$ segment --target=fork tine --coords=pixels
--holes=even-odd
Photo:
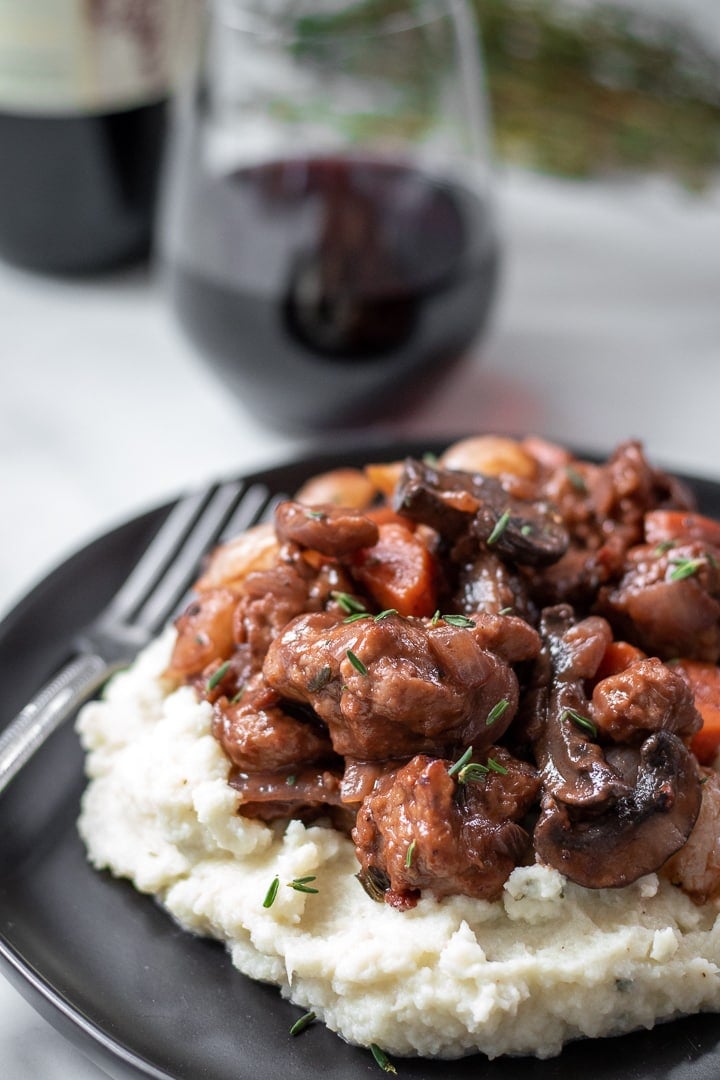
[[[115,595],[104,613],[106,620],[114,622],[127,622],[142,605],[161,576],[166,570],[189,531],[197,520],[212,494],[213,487],[188,494],[174,505],[130,575]]]
[[[243,482],[228,482],[214,490],[184,542],[136,615],[133,622],[151,633],[157,632],[174,612],[195,578],[203,556],[218,543],[223,527],[243,499],[245,488]]]
[[[254,524],[259,522],[268,520],[268,500],[270,496],[270,490],[263,484],[257,483],[250,486],[245,492],[241,501],[223,528],[220,538],[221,542],[228,541]]]

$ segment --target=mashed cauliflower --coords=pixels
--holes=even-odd
[[[720,905],[696,906],[683,892],[652,874],[624,889],[590,891],[569,883],[555,870],[537,865],[516,868],[505,883],[502,901],[491,903],[458,896],[437,901],[425,896],[412,911],[400,912],[371,900],[355,878],[358,868],[351,842],[336,830],[293,821],[283,828],[237,816],[237,796],[226,782],[228,762],[210,730],[212,707],[187,686],[174,690],[162,681],[172,645],[171,632],[146,650],[131,669],[115,677],[102,700],[85,706],[78,721],[90,782],[84,797],[79,827],[93,865],[132,880],[140,891],[154,895],[186,930],[224,941],[237,968],[254,979],[277,984],[285,997],[310,1010],[352,1044],[377,1044],[392,1054],[457,1057],[480,1050],[490,1057],[506,1054],[556,1055],[566,1040],[620,1033],[679,1015],[720,1008]],[[300,893],[286,884],[310,875],[317,893]],[[262,905],[275,875],[281,880],[275,903]]]

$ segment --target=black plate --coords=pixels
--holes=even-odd
[[[0,953],[7,975],[38,1010],[113,1077],[171,1077],[177,1080],[308,1080],[314,1076],[351,1080],[382,1075],[368,1052],[349,1046],[323,1027],[315,1024],[298,1038],[289,1038],[288,1029],[301,1012],[281,999],[276,989],[249,981],[233,969],[222,947],[182,932],[152,900],[135,892],[129,884],[92,871],[87,863],[75,828],[83,782],[81,749],[69,725],[47,743],[0,799]],[[94,541],[53,572],[19,604],[0,626],[0,680],[4,726],[63,658],[71,636],[101,609],[131,568],[167,511],[167,505],[137,518]],[[618,1038],[574,1043],[550,1061],[469,1058],[456,1062],[397,1060],[401,1080],[459,1080],[481,1076],[486,1080],[605,1080],[621,1076],[626,1080],[713,1080],[720,1075],[720,1020],[705,1014]],[[307,476],[337,464],[391,459],[433,447],[370,445],[358,450],[342,450],[252,475],[275,491],[293,491]],[[692,480],[704,512],[720,517],[720,484]]]

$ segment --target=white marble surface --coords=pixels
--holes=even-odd
[[[483,429],[536,432],[601,450],[627,436],[641,437],[656,460],[720,478],[720,191],[698,200],[660,181],[632,188],[567,183],[515,174],[501,178],[500,193],[506,233],[505,281],[492,333],[463,370],[420,409],[382,425],[390,433],[448,434]],[[302,450],[304,442],[263,428],[208,374],[178,334],[153,278],[140,272],[82,284],[52,281],[0,267],[0,489],[3,504],[0,537],[0,608],[7,609],[36,580],[74,548],[128,516],[206,478],[257,468]],[[0,975],[0,1073],[5,1080],[91,1080],[102,1075],[30,1009]]]

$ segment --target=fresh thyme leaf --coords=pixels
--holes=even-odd
[[[476,628],[476,623],[470,618],[461,614],[450,614],[442,616],[442,621],[452,626],[466,628]]]
[[[299,1018],[290,1028],[289,1033],[292,1036],[296,1036],[302,1033],[317,1017],[315,1011],[308,1011]]]
[[[317,520],[325,520],[327,516],[326,512],[320,510],[306,509],[305,513],[307,517]]]
[[[413,839],[407,849],[405,861],[405,867],[410,868],[412,864],[414,854],[416,846],[416,841],[417,840]]]
[[[522,526],[520,531],[522,535],[526,537],[531,535],[533,531],[533,526],[529,523],[527,523]]]
[[[704,558],[696,558],[694,559],[685,559],[671,560],[674,568],[670,573],[669,578],[672,581],[680,581],[695,575],[705,562]]]
[[[495,544],[500,538],[505,531],[510,521],[510,512],[506,510],[497,521],[486,542],[488,546]]]
[[[367,619],[371,619],[374,617],[368,612],[357,612],[350,615],[343,619],[343,624],[350,624],[355,622],[359,620]]]
[[[265,908],[270,908],[273,904],[277,896],[280,882],[279,877],[276,876],[269,887],[262,905]]]
[[[663,554],[677,546],[677,540],[668,539],[658,543],[653,552],[658,556]]]
[[[394,608],[389,608],[391,609],[386,609],[374,616],[374,620],[376,623],[392,615],[398,615],[398,610]]]
[[[370,1043],[370,1050],[377,1064],[383,1071],[397,1075],[397,1070],[390,1060],[385,1052],[375,1043]]]
[[[208,693],[215,689],[227,673],[230,668],[230,661],[225,661],[210,677],[207,682],[206,689]]]
[[[458,774],[458,782],[462,784],[484,780],[489,772],[489,768],[483,764],[471,762],[463,767]]]
[[[364,603],[350,594],[340,591],[332,591],[330,595],[338,603],[341,608],[349,614],[365,613],[366,609]]]
[[[230,700],[230,704],[235,704],[239,702],[242,698],[244,694],[245,690],[245,685],[243,684],[234,695]]]
[[[293,879],[293,882],[286,882],[287,886],[298,892],[309,894],[319,894],[319,889],[312,887],[309,883],[316,880],[315,876],[311,875],[306,877]]]
[[[501,609],[498,613],[500,615],[507,615],[512,613],[513,609],[510,605]]]
[[[296,785],[297,779],[296,774],[291,774],[286,777],[286,785],[291,787]]]
[[[571,485],[578,493],[587,494],[588,489],[585,480],[575,467],[571,465],[566,465],[566,475]]]
[[[472,745],[465,750],[465,751],[461,757],[448,769],[448,775],[453,776],[461,771],[461,769],[468,764],[472,757],[473,751]]]
[[[332,671],[330,667],[326,665],[321,668],[310,680],[307,685],[308,692],[316,692],[324,688],[331,681],[332,675]]]
[[[438,464],[438,458],[436,454],[432,452],[425,452],[422,457],[422,461],[427,465],[434,466]]]
[[[487,728],[497,722],[502,716],[510,705],[509,699],[505,698],[498,701],[489,712],[485,722]]]
[[[434,613],[431,619],[431,626],[437,625],[441,618],[441,613],[438,608]]]
[[[595,724],[586,717],[571,708],[567,708],[562,713],[561,720],[571,719],[576,725],[590,733],[593,737],[597,737],[598,732]]]
[[[458,774],[458,782],[461,783],[477,782],[486,779],[488,774],[492,771],[502,775],[508,775],[508,770],[493,758],[487,758],[487,764],[476,763],[471,762],[463,767]]]
[[[349,649],[345,652],[348,659],[354,668],[362,675],[368,675],[368,669],[360,659]]]

